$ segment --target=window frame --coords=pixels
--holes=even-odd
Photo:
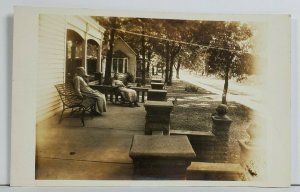
[[[124,73],[128,72],[128,58],[124,57],[125,58],[113,57],[112,60],[111,67],[111,71],[112,73]],[[122,63],[123,67],[122,65],[122,71],[120,72],[119,69],[120,60],[124,61]],[[114,61],[116,61],[116,72],[114,69]]]

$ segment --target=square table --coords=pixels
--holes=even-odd
[[[109,96],[109,100],[114,103],[114,96],[116,97],[115,95],[117,87],[109,85],[101,85],[95,84],[91,84],[89,85],[92,89],[97,90],[102,93],[106,95],[105,96],[106,100],[108,100],[108,94]]]
[[[151,79],[151,83],[163,83],[163,79]]]
[[[151,89],[149,89],[147,93],[147,100],[158,101],[166,101],[167,99],[167,90]]]
[[[151,88],[153,89],[157,89],[162,90],[164,87],[164,83],[161,83],[151,82]]]
[[[142,102],[146,101],[145,100],[145,93],[149,91],[147,90],[150,88],[145,87],[141,87],[133,86],[129,88],[132,89],[136,91],[137,93],[138,101],[139,99],[140,91],[142,94]]]

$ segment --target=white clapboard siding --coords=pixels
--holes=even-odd
[[[65,16],[61,15],[40,15],[39,22],[39,55],[37,67],[38,71],[37,78],[37,111],[37,123],[50,117],[56,114],[61,108],[61,102],[57,92],[54,86],[56,84],[65,82],[64,81],[65,55],[66,35],[66,21]]]
[[[44,59],[43,62],[44,65],[42,66],[37,67],[41,69],[53,69],[57,68],[61,69],[61,66],[57,65],[58,66],[54,65],[53,66],[54,61],[55,63],[60,62],[65,62],[65,59],[62,59],[54,58],[50,60],[48,59],[46,59],[42,58]],[[50,67],[46,65],[51,65],[52,64],[52,65],[51,68],[48,68]]]
[[[43,118],[47,118],[52,117],[48,114],[55,114],[61,111],[61,105],[58,104],[56,107],[48,107],[45,109],[40,109],[40,116],[45,117]]]

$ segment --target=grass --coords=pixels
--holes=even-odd
[[[172,86],[167,86],[168,96],[173,97],[185,97],[190,95],[193,96],[197,96],[209,94],[214,94],[202,88],[198,87],[197,91],[195,92],[187,92],[185,89],[188,87],[195,87],[195,86],[189,83],[181,81],[182,80],[176,80],[178,81],[173,81]]]
[[[187,92],[184,90],[186,86],[189,86],[189,84],[182,81],[177,82],[173,83],[172,87],[168,87],[168,92],[169,100],[176,100],[175,104],[174,109],[171,115],[171,129],[181,130],[198,131],[211,131],[212,127],[211,114],[215,112],[216,107],[222,102],[217,100],[213,99],[216,95],[201,88],[200,87],[196,93]],[[238,140],[248,138],[246,131],[249,125],[253,122],[252,118],[253,110],[241,104],[234,102],[228,102],[227,107],[228,105],[229,111],[227,115],[233,120],[231,125],[230,132],[230,141],[229,141],[231,153],[231,162],[238,162],[239,158],[239,151]]]

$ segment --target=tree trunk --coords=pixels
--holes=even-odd
[[[228,63],[225,70],[225,81],[223,90],[222,99],[222,104],[227,104],[227,95],[229,83],[228,81],[229,79],[229,75],[230,63]]]
[[[146,52],[145,48],[146,50],[145,43],[145,38],[143,34],[141,41],[142,45],[142,80],[141,84],[144,85],[146,84],[146,80],[145,76],[146,72],[145,74],[146,70],[146,61],[145,56]],[[142,33],[144,34],[144,30]]]
[[[181,49],[181,46],[178,46],[177,48],[177,46],[173,44],[172,46],[172,50],[170,55],[170,59],[169,74],[169,78],[168,85],[172,85],[173,71],[175,60],[176,57],[179,53]]]
[[[107,53],[106,62],[105,73],[104,84],[106,85],[110,85],[111,83],[111,71],[112,59],[114,46],[115,30],[113,29],[110,30],[109,48],[109,49]]]
[[[179,72],[181,64],[181,58],[179,58],[178,61],[176,69],[176,78],[179,79],[180,77],[179,76]]]
[[[165,83],[168,83],[169,77],[169,69],[170,55],[170,46],[168,41],[166,44],[166,59],[165,74]]]
[[[147,56],[147,62],[146,71],[149,75],[150,70],[151,60],[151,55],[152,53],[149,49],[148,47]]]
[[[173,54],[170,59],[170,67],[169,72],[168,85],[172,85],[173,71],[175,57]]]

